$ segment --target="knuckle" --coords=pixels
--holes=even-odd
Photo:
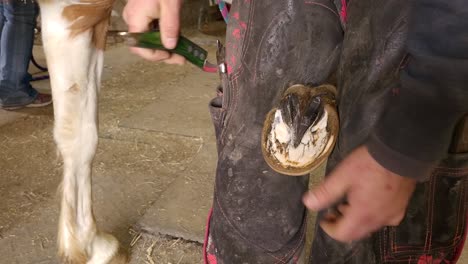
[[[127,9],[124,9],[122,13],[122,17],[127,24],[129,21],[129,15]]]
[[[134,14],[135,13],[134,8],[133,6],[126,5],[123,10],[122,13],[122,15],[124,19],[128,19],[132,17]]]
[[[354,235],[352,230],[345,230],[341,229],[343,230],[338,231],[334,234],[333,238],[338,241],[341,242],[345,243],[350,242],[356,239],[356,236]]]
[[[362,214],[360,218],[360,223],[365,224],[370,224],[376,221],[376,217],[372,214],[370,212],[366,212]]]
[[[327,200],[331,195],[331,193],[328,187],[324,185],[323,185],[319,187],[314,191],[314,194],[317,200],[322,201]]]
[[[170,23],[163,26],[165,27],[160,29],[164,31],[164,33],[170,37],[176,37],[179,31],[179,28],[178,23]]]
[[[404,220],[405,214],[404,212],[402,212],[398,213],[394,218],[393,216],[392,222],[391,220],[389,224],[392,226],[396,226],[400,225],[403,220]]]

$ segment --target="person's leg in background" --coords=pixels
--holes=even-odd
[[[218,147],[218,158],[213,209],[208,230],[207,252],[206,261],[211,264],[252,263],[297,263],[305,242],[305,210],[301,199],[308,186],[308,176],[292,177],[273,172],[263,159],[260,140],[264,121],[267,113],[278,104],[285,89],[294,84],[318,85],[324,83],[336,67],[342,39],[342,30],[338,12],[330,0],[313,1],[234,1],[230,13],[230,21],[228,27],[226,49],[226,59],[228,74],[224,83],[222,105],[213,103],[211,109],[217,133]]]
[[[5,10],[5,6],[6,2],[4,1],[0,1],[0,64],[1,66],[2,58],[3,47],[2,42],[2,37],[4,26],[6,22],[6,19],[4,14]],[[4,68],[0,66],[0,110],[2,107],[2,98],[1,93],[2,95],[1,88],[1,81],[3,78],[3,69],[1,68]]]
[[[35,2],[31,0],[19,1],[10,1],[2,2],[3,18],[3,24],[1,32],[0,41],[0,107],[4,108],[13,107],[19,107],[27,105],[34,101],[38,93],[30,84],[31,76],[28,72],[28,68],[31,57],[34,37],[34,30],[36,23],[36,18],[38,10]]]
[[[5,22],[4,9],[4,5],[6,4],[2,1],[0,1],[0,56],[1,58],[2,51],[1,38]],[[0,66],[0,76],[2,76],[2,69]]]
[[[367,0],[351,2],[347,10],[339,6],[347,16],[345,35],[338,73],[338,106],[340,114],[340,135],[334,151],[328,162],[328,173],[354,149],[364,143],[386,107],[391,107],[390,101],[393,96],[398,96],[399,80],[399,69],[405,66],[406,58],[405,47],[409,5],[409,1]],[[330,264],[388,264],[392,263],[429,264],[438,263],[455,264],[465,239],[467,211],[468,155],[466,154],[452,155],[435,170],[429,182],[419,184],[410,202],[405,219],[398,227],[386,227],[366,239],[350,243],[341,243],[332,239],[317,225],[309,264],[325,263]],[[399,129],[396,123],[394,129]]]

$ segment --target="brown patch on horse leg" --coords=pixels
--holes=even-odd
[[[79,86],[77,84],[73,84],[69,89],[70,92],[74,94],[78,93],[80,90]]]
[[[107,30],[114,0],[81,0],[79,4],[73,4],[65,7],[62,14],[65,19],[71,22],[70,31],[71,29],[70,36],[74,37],[89,30],[92,32],[92,40],[95,47],[101,50],[105,48]]]

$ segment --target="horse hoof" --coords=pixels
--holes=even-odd
[[[301,176],[309,173],[325,162],[332,150],[338,136],[339,122],[335,104],[336,88],[331,85],[323,85],[316,87],[309,87],[302,85],[293,85],[286,90],[278,106],[270,111],[267,115],[262,132],[262,153],[267,164],[274,170],[280,173],[291,176]]]

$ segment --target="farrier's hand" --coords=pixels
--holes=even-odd
[[[320,186],[307,193],[303,199],[304,203],[309,209],[317,211],[328,207],[347,195],[348,204],[339,206],[338,210],[343,214],[338,219],[321,221],[321,226],[330,237],[342,242],[349,242],[361,239],[384,226],[394,226],[399,224],[404,217],[409,200],[415,188],[416,180],[400,176],[387,170],[374,160],[365,147],[359,147],[344,160],[338,166]]]
[[[159,22],[163,45],[170,50],[176,46],[179,34],[180,26],[180,12],[182,4],[182,0],[128,0],[123,12],[123,17],[128,26],[129,32],[142,32],[148,30],[149,26],[149,23],[155,19],[159,18]],[[131,48],[131,51],[148,60],[155,61],[163,61],[170,64],[182,64],[186,61],[182,56],[164,51],[135,48]]]

